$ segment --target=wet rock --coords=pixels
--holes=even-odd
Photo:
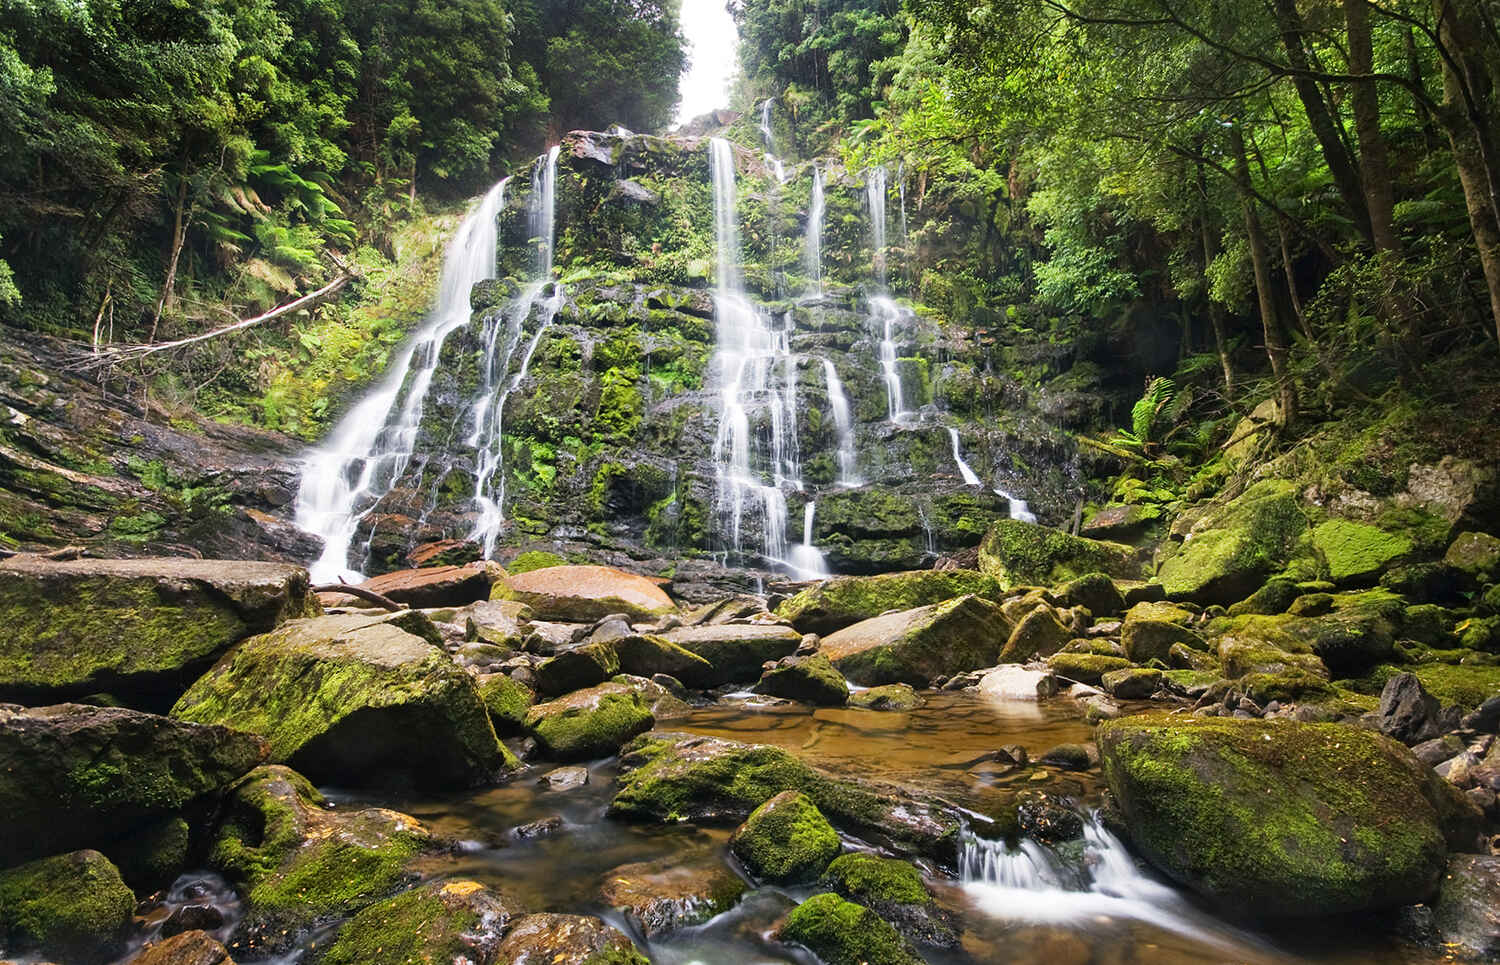
[[[1447,952],[1459,952],[1483,960],[1491,960],[1500,956],[1500,855],[1454,854],[1449,858],[1439,896],[1432,906],[1432,922],[1438,939]]]
[[[421,569],[398,570],[366,580],[361,586],[397,602],[416,608],[462,606],[487,599],[490,593],[490,576],[483,561],[459,566],[440,566]]]
[[[1058,683],[1051,673],[1027,669],[1014,665],[998,667],[984,674],[978,683],[979,694],[993,699],[1004,700],[1033,701],[1055,695],[1058,690]]]
[[[606,566],[556,566],[510,576],[495,586],[495,599],[514,599],[529,605],[538,619],[568,622],[591,622],[618,612],[636,621],[649,621],[675,610],[675,605],[656,583],[646,578]]]
[[[662,635],[668,641],[708,661],[713,669],[711,686],[758,679],[763,663],[791,655],[801,643],[802,635],[790,626],[770,624],[708,623],[670,631]]]
[[[888,614],[859,623],[824,638],[822,652],[851,681],[866,686],[903,682],[918,687],[928,686],[933,679],[993,665],[1010,626],[996,605],[971,594],[942,604]]]
[[[129,965],[235,965],[224,946],[203,930],[190,930],[165,937],[147,946],[130,961]]]
[[[565,826],[563,819],[557,816],[548,816],[513,828],[511,833],[514,838],[521,840],[529,840],[552,837],[562,832]]]
[[[606,874],[600,895],[604,903],[624,912],[648,940],[703,922],[732,908],[746,889],[746,883],[717,861],[683,864],[675,857],[623,865]]]
[[[516,914],[510,902],[478,882],[463,879],[427,883],[363,909],[339,930],[334,940],[320,958],[321,965],[376,965],[382,963],[466,961],[470,965],[494,965],[515,960],[500,958],[499,953],[503,933]]]
[[[877,711],[909,711],[917,709],[924,705],[925,701],[912,687],[906,684],[892,684],[867,689],[851,693],[848,698],[848,706]]]
[[[1058,530],[1015,520],[1000,520],[993,524],[981,544],[979,554],[980,570],[993,577],[1005,588],[1020,585],[1054,585],[1093,573],[1103,573],[1112,577],[1129,580],[1142,578],[1143,570],[1131,548],[1125,545],[1075,537]]]
[[[997,658],[999,663],[1023,663],[1038,657],[1047,657],[1059,651],[1072,637],[1072,631],[1059,620],[1056,611],[1044,604],[1033,609],[1018,622],[1011,631]]]
[[[431,633],[431,623],[419,614],[406,612],[373,616],[331,616],[290,622],[275,631],[241,642],[190,689],[173,708],[173,716],[188,721],[223,724],[267,738],[271,761],[288,763],[318,780],[355,785],[406,783],[429,787],[463,787],[483,784],[517,762],[498,741],[473,677],[419,633]]]
[[[16,556],[0,562],[0,622],[7,630],[0,638],[0,698],[39,703],[106,692],[128,701],[159,709],[170,703],[198,674],[237,641],[271,629],[284,620],[322,612],[310,593],[307,572],[299,567],[273,563],[164,559],[48,561]]]
[[[531,689],[519,681],[503,673],[479,674],[475,679],[477,690],[497,735],[504,736],[516,736],[524,731],[526,713],[535,701],[535,694]]]
[[[117,867],[129,887],[138,892],[148,893],[169,886],[186,867],[190,854],[191,830],[186,820],[176,813],[155,820],[117,840],[100,847]]]
[[[1370,719],[1371,723],[1381,732],[1406,744],[1414,744],[1437,737],[1441,726],[1439,719],[1440,705],[1437,699],[1428,694],[1417,677],[1410,673],[1400,673],[1388,679],[1381,693],[1379,706]]]
[[[272,765],[255,769],[232,789],[226,802],[224,814],[210,846],[208,863],[232,882],[244,898],[245,916],[235,930],[236,948],[262,955],[286,949],[298,931],[316,921],[347,915],[383,897],[414,876],[409,866],[420,856],[442,846],[414,817],[381,808],[346,811],[329,809],[326,801],[304,777],[287,767]]]
[[[16,862],[84,847],[109,848],[112,843],[170,816],[197,799],[227,786],[266,758],[267,746],[261,738],[220,727],[196,725],[125,709],[65,704],[34,709],[0,704],[0,861]]]
[[[656,722],[647,704],[635,691],[621,684],[607,683],[575,692],[556,700],[534,706],[527,712],[526,727],[537,741],[542,753],[555,760],[568,761],[585,760],[612,755],[630,739],[650,729]]]
[[[800,791],[788,790],[776,795],[755,809],[730,838],[730,849],[755,879],[775,883],[786,884],[810,881],[818,877],[842,849],[838,834],[808,797]]]
[[[630,940],[596,917],[555,914],[532,914],[515,921],[500,946],[495,961],[513,963],[544,962],[550,965],[649,965],[648,960],[636,950]]]
[[[1047,845],[1055,845],[1080,838],[1083,834],[1083,819],[1073,802],[1045,790],[1029,789],[1018,794],[1016,802],[1016,820],[1018,830],[1025,836]]]
[[[778,607],[777,614],[801,631],[825,635],[889,611],[898,611],[936,604],[969,594],[996,600],[1001,590],[994,579],[976,571],[954,569],[914,571],[867,576],[845,576],[825,580],[796,594]]]
[[[160,933],[164,938],[194,931],[215,931],[224,926],[225,918],[222,910],[214,904],[208,903],[195,904],[189,903],[174,909],[161,926]]]
[[[430,542],[416,546],[407,553],[406,561],[411,568],[424,568],[451,566],[460,566],[481,561],[483,557],[483,549],[479,543],[469,540],[450,539]]]
[[[843,897],[872,910],[895,927],[902,935],[913,942],[940,947],[952,947],[958,944],[957,923],[953,916],[939,908],[915,866],[905,861],[860,852],[841,855],[828,866],[821,884]]]
[[[1256,917],[1315,916],[1385,908],[1427,899],[1438,885],[1448,848],[1472,845],[1479,816],[1464,798],[1396,742],[1370,731],[1337,725],[1215,718],[1173,718],[1145,716],[1102,724],[1097,735],[1105,776],[1138,851],[1170,877],[1214,901]]]
[[[1103,689],[1113,697],[1120,700],[1138,700],[1150,698],[1156,691],[1163,677],[1163,672],[1157,669],[1136,667],[1110,671],[1102,675],[1101,682]]]
[[[703,689],[714,685],[720,675],[709,660],[661,636],[629,633],[608,643],[618,657],[619,672],[648,678],[658,674],[671,676],[688,687]]]
[[[1061,678],[1092,686],[1099,686],[1104,673],[1130,667],[1130,661],[1123,658],[1092,653],[1080,653],[1060,652],[1048,658],[1048,666],[1051,672]]]
[[[788,915],[780,936],[782,941],[806,947],[828,965],[918,965],[922,962],[896,929],[872,910],[831,893],[823,893],[809,898]]]
[[[1037,763],[1066,770],[1077,771],[1087,770],[1097,762],[1096,752],[1091,753],[1090,748],[1083,744],[1068,743],[1058,745],[1050,749],[1037,759]]]
[[[42,859],[0,871],[0,932],[7,950],[39,952],[68,962],[97,963],[107,962],[120,953],[136,901],[120,877],[118,870],[98,851],[84,850]]]
[[[819,653],[809,656],[784,658],[762,674],[760,681],[755,685],[754,692],[821,706],[843,706],[849,698],[848,688],[843,676],[826,657]]]
[[[569,791],[583,786],[589,783],[589,772],[586,767],[578,766],[567,766],[553,769],[544,774],[539,778],[538,783],[546,785],[547,789],[551,791]]]

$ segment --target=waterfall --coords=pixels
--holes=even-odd
[[[784,165],[777,155],[771,117],[773,98],[768,98],[761,104],[759,129],[764,141],[766,149],[765,159],[768,166],[775,176],[778,183],[784,184],[786,180]]]
[[[870,216],[874,272],[877,283],[883,292],[887,286],[887,250],[886,214],[887,198],[887,171],[882,165],[870,170],[867,174],[866,190]]]
[[[860,485],[856,470],[856,450],[851,407],[836,368],[831,360],[824,358],[822,362],[825,377],[826,389],[835,424],[838,441],[837,455],[840,471],[839,484],[848,487]]]
[[[295,515],[296,526],[323,539],[323,553],[309,566],[314,582],[329,582],[344,578],[358,583],[362,561],[350,560],[351,547],[360,522],[394,486],[410,462],[435,368],[448,335],[471,321],[470,291],[477,282],[496,277],[497,218],[504,201],[506,180],[492,187],[460,225],[445,254],[436,306],[391,362],[379,383],[343,417],[324,443],[309,454],[302,465]]]
[[[879,347],[880,361],[888,398],[888,416],[891,422],[899,424],[909,416],[905,409],[897,358],[897,327],[912,316],[911,312],[885,294],[869,296],[870,317],[882,332]]]
[[[910,288],[911,258],[909,248],[909,243],[904,163],[898,164],[897,183],[899,202],[899,240],[902,257],[902,269]]]
[[[759,504],[763,528],[762,556],[769,562],[787,564],[787,509],[783,485],[802,490],[797,445],[796,357],[790,352],[791,313],[777,320],[747,297],[739,264],[740,252],[735,164],[732,146],[721,137],[710,140],[715,215],[717,278],[714,310],[718,340],[713,364],[721,386],[721,417],[712,453],[716,466],[716,518],[733,552],[740,553],[746,509]],[[769,421],[769,433],[751,433],[752,413]]]
[[[805,268],[808,279],[809,293],[815,296],[822,296],[822,238],[826,208],[824,179],[821,171],[814,163],[813,168],[813,183],[807,221],[805,240]]]
[[[814,545],[814,527],[816,503],[810,500],[804,505],[803,535],[801,544],[793,548],[788,563],[794,574],[800,578],[809,580],[829,577],[826,558]]]
[[[953,456],[965,485],[977,486],[982,484],[981,480],[969,465],[962,454],[958,429],[948,426],[947,431],[950,437]],[[1029,523],[1037,523],[1037,517],[1030,511],[1026,501],[1012,495],[997,487],[991,491],[1008,501],[1010,518]]]
[[[480,393],[472,409],[473,428],[467,443],[476,449],[474,501],[480,512],[468,537],[482,544],[485,559],[492,555],[504,521],[505,478],[503,471],[503,415],[507,400],[526,377],[535,352],[562,305],[564,296],[561,285],[552,281],[556,227],[556,169],[561,146],[555,146],[534,165],[528,215],[532,236],[537,239],[535,279],[502,311],[485,318],[483,378]],[[535,314],[538,320],[522,355],[520,367],[510,379],[505,378],[525,333],[526,322]]]

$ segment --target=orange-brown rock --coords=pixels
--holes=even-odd
[[[486,598],[490,591],[490,577],[483,561],[460,566],[442,566],[394,571],[367,580],[361,586],[397,602],[416,608],[463,606]]]
[[[590,622],[611,614],[624,614],[632,620],[653,619],[674,609],[672,599],[650,579],[610,567],[581,565],[551,567],[509,576],[494,586],[494,599],[517,599],[530,606],[536,619],[547,621]]]

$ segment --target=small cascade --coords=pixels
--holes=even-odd
[[[445,254],[436,306],[402,350],[391,360],[384,377],[338,424],[323,445],[311,452],[303,464],[296,504],[295,525],[323,539],[323,551],[310,567],[313,582],[360,581],[362,560],[351,560],[352,543],[363,518],[388,494],[407,468],[414,450],[428,392],[445,342],[451,333],[468,324],[471,316],[470,291],[477,282],[495,277],[498,239],[497,218],[504,201],[507,178],[492,187],[461,224]]]
[[[866,186],[871,228],[872,255],[876,282],[883,293],[887,285],[887,171],[882,165],[868,171]]]
[[[909,241],[904,161],[898,166],[897,179],[897,185],[899,200],[899,243],[902,255],[902,269],[909,286],[911,278],[911,257],[909,249]]]
[[[870,296],[868,300],[872,322],[879,327],[881,334],[879,346],[880,361],[888,398],[888,416],[891,422],[899,424],[907,420],[910,414],[905,409],[897,356],[897,328],[912,317],[911,311],[884,294]]]
[[[856,449],[851,407],[836,368],[831,360],[824,358],[822,362],[825,376],[826,390],[834,419],[838,442],[837,456],[840,470],[839,484],[848,487],[860,485],[856,469]]]
[[[814,527],[816,503],[810,500],[804,506],[803,534],[802,543],[792,549],[788,562],[795,576],[805,580],[822,579],[829,576],[826,558],[814,545]]]
[[[775,176],[778,183],[784,184],[786,180],[784,164],[777,155],[771,117],[773,106],[773,99],[768,98],[761,104],[759,128],[766,148],[765,160],[768,167]]]
[[[552,280],[555,242],[556,173],[560,147],[555,145],[534,167],[529,212],[531,233],[537,240],[536,277],[507,308],[486,318],[484,376],[480,393],[472,408],[473,428],[467,443],[476,449],[474,500],[480,512],[469,537],[482,545],[486,559],[492,555],[504,521],[503,416],[506,402],[528,374],[530,363],[542,339],[563,304],[564,296],[561,285]],[[535,329],[520,357],[520,366],[512,376],[506,377],[525,334],[526,323],[536,315]]]
[[[812,166],[813,183],[809,206],[805,238],[805,269],[808,280],[809,295],[820,298],[823,290],[822,277],[822,241],[826,208],[824,177],[817,165]]]
[[[958,430],[953,427],[947,427],[952,447],[953,456],[965,485],[982,486],[981,480],[968,464],[962,454]],[[1037,523],[1037,517],[1030,512],[1027,502],[996,487],[992,491],[1009,502],[1009,518],[1030,523]]]
[[[717,469],[715,517],[733,553],[741,552],[745,512],[758,504],[762,517],[764,559],[774,563],[786,562],[787,507],[783,487],[802,490],[797,443],[796,357],[790,352],[791,314],[778,320],[747,297],[741,272],[735,163],[731,145],[720,137],[710,141],[714,193],[717,258],[717,287],[715,298],[717,341],[714,366],[721,388],[721,418],[713,449]],[[763,417],[770,431],[752,433],[751,414]]]

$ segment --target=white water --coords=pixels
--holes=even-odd
[[[962,453],[958,429],[949,426],[947,430],[952,446],[952,453],[964,483],[973,486],[983,485],[982,481],[967,462]],[[1026,501],[1013,496],[997,487],[991,491],[1008,501],[1010,518],[1025,522],[1033,523],[1037,522],[1036,516],[1030,512]]]
[[[794,574],[803,580],[822,579],[829,576],[826,558],[814,545],[814,527],[816,503],[810,500],[805,504],[802,542],[792,549],[788,563]]]
[[[1143,874],[1123,844],[1093,817],[1084,822],[1084,881],[1075,880],[1053,852],[1034,841],[1024,840],[1016,850],[1001,842],[982,839],[965,830],[961,841],[960,874],[965,892],[982,912],[1000,919],[1095,928],[1117,921],[1136,921],[1224,950],[1233,961],[1246,952],[1262,954],[1268,950],[1254,937],[1215,920],[1194,908],[1179,892]]]
[[[910,415],[905,408],[897,358],[898,351],[898,328],[912,319],[912,312],[884,294],[869,296],[870,318],[879,327],[881,335],[879,346],[880,361],[888,399],[888,418],[893,423],[899,424],[907,420]]]
[[[887,283],[887,232],[886,228],[887,214],[887,173],[884,166],[871,169],[867,174],[866,190],[871,224],[872,255],[876,281],[883,292]]]
[[[314,582],[361,581],[360,562],[350,559],[353,540],[363,518],[391,489],[406,469],[412,456],[428,392],[444,342],[452,332],[467,324],[472,316],[469,294],[475,283],[496,277],[497,215],[503,205],[506,181],[497,183],[465,218],[449,244],[442,269],[437,303],[421,326],[391,362],[383,379],[340,421],[326,441],[307,456],[302,467],[295,517],[296,526],[323,539],[323,553],[309,566]]]
[[[840,471],[839,484],[848,487],[860,485],[856,467],[857,459],[851,407],[836,368],[831,360],[825,358],[822,362],[824,370],[826,389],[835,423],[838,443],[837,455]]]
[[[771,113],[773,106],[773,100],[769,98],[761,104],[759,129],[764,141],[766,149],[765,160],[768,167],[776,177],[778,183],[784,184],[787,180],[784,165],[776,153],[774,134],[772,126]]]
[[[809,207],[805,237],[805,268],[808,279],[809,294],[815,297],[821,296],[823,290],[822,277],[822,240],[826,208],[824,178],[820,169],[813,164],[813,184]]]

